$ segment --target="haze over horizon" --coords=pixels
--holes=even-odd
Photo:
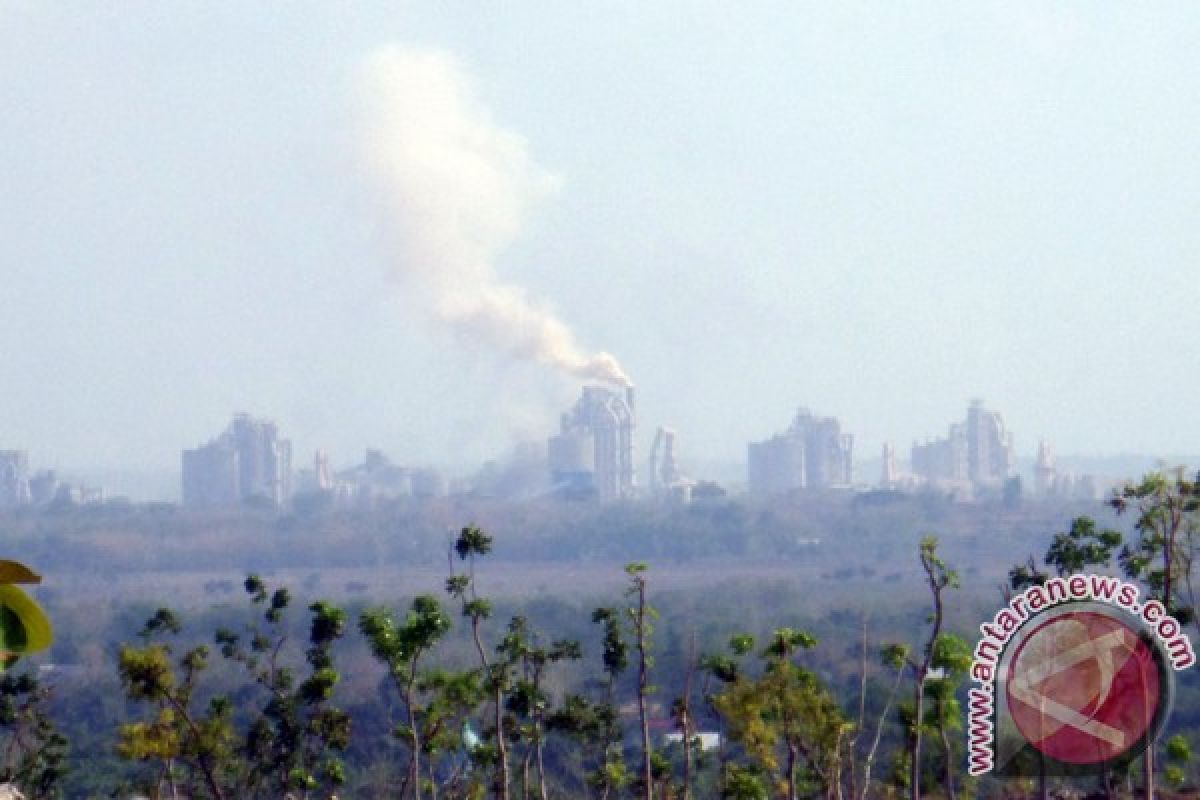
[[[1200,419],[1189,413],[1200,383],[1190,356],[1200,330],[1194,274],[1200,242],[1196,200],[1200,7],[1016,3],[994,8],[933,1],[893,8],[845,3],[578,6],[362,3],[347,7],[86,4],[64,7],[0,0],[0,267],[6,389],[0,396],[0,448],[28,449],[35,466],[174,470],[181,450],[209,440],[240,410],[274,419],[295,444],[298,465],[320,446],[343,464],[378,446],[399,462],[464,464],[503,455],[515,441],[550,434],[588,371],[610,353],[637,386],[641,452],[658,424],[678,429],[683,463],[743,459],[745,444],[785,428],[798,404],[841,419],[862,458],[944,433],[976,395],[1004,414],[1023,459],[1046,437],[1059,453],[1176,455],[1200,452]],[[420,73],[416,86],[387,97],[394,124],[381,134],[398,181],[380,201],[380,164],[364,158],[364,70],[391,54]]]

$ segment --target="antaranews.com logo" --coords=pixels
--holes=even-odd
[[[981,637],[974,650],[968,708],[969,774],[978,776],[988,772],[1013,776],[1096,773],[1136,758],[1155,740],[1169,712],[1174,684],[1173,673],[1195,664],[1194,650],[1180,623],[1155,599],[1141,604],[1139,587],[1110,576],[1080,574],[1050,579],[1015,596],[989,622],[980,625]]]

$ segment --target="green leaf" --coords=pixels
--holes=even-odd
[[[1176,734],[1166,741],[1166,750],[1168,759],[1174,762],[1185,763],[1191,759],[1190,746],[1186,738],[1181,734]]]
[[[27,645],[27,636],[25,627],[16,613],[6,606],[0,606],[0,650],[6,651],[10,653],[21,653]]]

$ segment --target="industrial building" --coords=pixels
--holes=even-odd
[[[1093,474],[1077,474],[1059,469],[1052,446],[1041,439],[1034,468],[1034,492],[1037,497],[1088,500],[1098,500],[1105,496],[1113,487],[1113,482],[1105,480]]]
[[[54,470],[42,470],[34,473],[30,470],[28,452],[21,450],[0,450],[0,509],[31,505],[46,506],[52,503],[82,505],[95,505],[105,502],[105,490],[101,488],[61,482]]]
[[[361,463],[339,471],[333,469],[328,454],[322,450],[315,451],[312,469],[300,469],[296,474],[297,502],[311,503],[316,495],[324,495],[324,501],[337,508],[371,509],[385,503],[407,498],[426,499],[444,497],[447,493],[447,481],[438,470],[427,468],[412,468],[396,464],[380,449],[367,449]]]
[[[1000,413],[984,410],[981,399],[974,399],[969,406],[966,425],[967,438],[968,478],[977,485],[1000,485],[1013,474],[1015,459],[1013,436],[1007,429]]]
[[[267,502],[278,507],[286,503],[292,495],[292,450],[290,440],[280,438],[274,422],[255,419],[244,413],[235,415],[229,427],[219,436],[207,444],[182,453],[182,489],[184,506],[200,508],[215,508],[236,506],[247,501]]]
[[[0,452],[0,507],[11,507],[30,503],[32,497],[31,493],[28,454],[21,450],[6,450]]]
[[[676,447],[677,435],[676,430],[660,426],[657,430],[650,452],[647,473],[648,488],[650,496],[669,499],[674,502],[684,504],[690,502],[696,483],[681,472],[676,459]]]
[[[970,404],[965,422],[951,424],[946,437],[919,444],[914,442],[911,453],[912,474],[918,482],[946,488],[960,488],[970,490],[982,488],[998,488],[1013,475],[1015,458],[1012,434],[1007,430],[1002,415],[998,412],[985,410],[981,400],[975,398]]]
[[[561,416],[559,433],[549,438],[547,445],[547,460],[552,483],[556,490],[580,496],[592,495],[602,500],[624,499],[632,497],[636,489],[633,448],[633,435],[635,424],[634,390],[631,386],[623,391],[594,386],[584,387],[580,399],[570,411]]]
[[[757,495],[770,495],[786,493],[798,489],[828,489],[851,486],[853,479],[853,435],[842,432],[840,421],[835,417],[818,417],[806,408],[799,408],[788,430],[762,441],[749,443],[747,450],[749,491]]]
[[[945,486],[969,486],[968,452],[966,428],[964,424],[951,424],[946,437],[928,440],[922,444],[914,442],[911,449],[911,466],[914,477],[920,482]]]

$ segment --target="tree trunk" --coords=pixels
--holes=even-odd
[[[863,779],[859,800],[867,800],[870,787],[872,767],[881,739],[883,727],[898,691],[900,682],[903,676],[903,668],[897,670],[896,677],[890,694],[884,708],[879,717],[871,747],[864,762]]]
[[[203,778],[215,800],[225,800],[225,796],[216,779],[212,767],[205,756],[202,754],[196,758],[195,762],[201,771]],[[165,698],[185,722],[198,744],[202,738],[199,730],[188,711],[177,698],[169,693],[164,693]]]
[[[795,781],[795,773],[797,757],[797,749],[794,743],[789,740],[787,748],[786,781],[787,800],[797,800],[797,795]]]
[[[480,634],[480,617],[472,616],[472,634],[484,675],[493,681],[494,722],[496,731],[496,740],[499,768],[494,783],[495,796],[501,800],[509,800],[510,777],[507,746],[503,724],[503,696],[502,689],[498,676],[490,675],[489,664]],[[473,580],[473,564],[472,566],[472,582]]]
[[[681,715],[682,741],[684,749],[682,800],[690,800],[690,794],[692,763],[692,738],[690,716],[685,708]]]
[[[943,779],[947,800],[956,800],[954,785],[952,748],[944,722],[944,705],[942,695],[939,691],[936,695],[936,711],[939,722],[939,731],[944,754],[944,768]]]
[[[843,800],[842,783],[842,759],[841,761],[843,731],[839,730],[835,745],[832,766],[832,779],[827,794],[833,800]]]
[[[857,783],[858,777],[858,746],[865,723],[867,676],[868,663],[867,658],[868,639],[867,634],[867,615],[864,609],[861,616],[860,675],[858,716],[855,728],[854,735],[848,745],[849,794],[852,799],[859,796]]]
[[[411,734],[411,745],[412,749],[409,770],[409,781],[412,785],[414,800],[421,800],[420,775],[420,758],[421,744],[413,701],[413,687],[416,678],[415,671],[415,658],[410,669],[409,683],[405,692],[405,702],[407,710],[408,721]]]
[[[648,723],[646,703],[646,693],[648,686],[648,666],[646,632],[646,605],[645,582],[639,578],[638,585],[638,607],[636,615],[637,642],[639,657],[639,671],[638,698],[643,754],[643,764],[644,800],[653,800],[652,751]]]
[[[539,796],[540,800],[547,800],[547,793],[546,778],[543,754],[544,750],[542,719],[542,712],[540,708],[534,710],[534,737],[536,761],[536,766],[538,778]],[[535,680],[535,696],[537,696],[540,682]]]
[[[497,796],[502,800],[508,800],[509,796],[510,775],[509,770],[508,756],[503,723],[503,693],[498,679],[494,691],[495,718],[497,746],[499,765]]]
[[[924,706],[925,681],[932,661],[934,648],[942,627],[944,610],[943,606],[942,591],[949,582],[945,569],[934,553],[935,541],[927,552],[923,541],[921,555],[922,566],[926,573],[933,598],[934,608],[932,628],[922,662],[916,669],[915,713],[911,735],[910,796],[912,800],[920,800],[920,752]]]
[[[924,686],[925,670],[921,669],[917,672],[914,709],[914,718],[910,735],[910,755],[911,759],[910,770],[910,800],[920,800],[920,769],[921,723],[924,706]]]
[[[690,708],[691,686],[696,661],[697,639],[695,630],[693,630],[681,708],[681,731],[683,739],[684,753],[682,800],[691,800],[692,744],[693,735]]]
[[[539,733],[536,745],[536,764],[538,776],[539,792],[539,796],[540,800],[548,800],[545,769],[543,755],[543,745]]]

